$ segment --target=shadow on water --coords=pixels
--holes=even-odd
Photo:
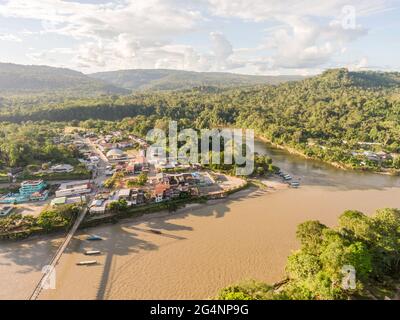
[[[0,244],[0,257],[4,257],[4,261],[12,261],[14,264],[25,267],[23,270],[18,270],[17,273],[28,273],[37,271],[41,271],[44,265],[48,264],[50,259],[60,245],[60,240],[37,240],[31,240],[20,242],[9,242],[7,241]],[[10,266],[12,263],[4,263],[1,258],[0,262],[0,266]]]
[[[109,225],[95,229],[96,234],[104,239],[103,241],[90,242],[86,240],[75,238],[65,253],[83,253],[87,250],[99,250],[105,257],[104,265],[102,263],[102,272],[97,291],[96,299],[101,300],[106,298],[108,289],[109,290],[113,282],[110,278],[113,273],[112,271],[114,256],[125,256],[136,253],[143,250],[147,251],[151,250],[155,250],[159,247],[152,243],[141,239],[139,234],[125,230],[122,224],[118,224],[114,225]],[[91,233],[90,228],[86,232]]]

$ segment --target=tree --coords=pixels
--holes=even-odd
[[[264,300],[273,298],[273,291],[272,287],[264,283],[253,281],[244,282],[239,284],[230,286],[221,290],[218,297],[219,300]]]
[[[339,231],[344,235],[350,239],[363,241],[367,243],[373,241],[373,230],[371,226],[370,219],[365,215],[361,212],[348,210],[343,213],[339,218]]]
[[[318,221],[308,221],[299,225],[297,229],[296,236],[300,241],[304,250],[309,252],[316,255],[319,251],[319,247],[321,243],[322,239],[323,229],[324,231],[327,227]]]
[[[137,178],[137,181],[138,185],[143,186],[147,183],[148,179],[148,177],[147,173],[142,172],[142,174],[141,172]]]
[[[320,271],[322,267],[318,256],[304,252],[301,250],[296,252],[289,256],[286,267],[286,271],[291,279],[306,279],[314,276]]]
[[[53,210],[46,210],[41,213],[38,218],[37,223],[38,225],[47,231],[49,231],[58,226],[63,226],[67,225],[69,221],[60,215],[57,211]]]
[[[114,212],[122,212],[127,210],[128,208],[128,204],[126,200],[125,199],[121,199],[121,200],[111,202],[109,205],[109,209]]]

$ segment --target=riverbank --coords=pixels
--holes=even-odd
[[[261,141],[268,144],[275,148],[283,150],[293,155],[299,156],[305,159],[309,160],[320,161],[324,163],[332,166],[339,169],[344,170],[375,173],[377,174],[393,176],[400,176],[400,170],[396,169],[389,169],[385,171],[372,170],[360,168],[355,168],[351,166],[344,163],[334,162],[327,161],[319,159],[320,158],[311,157],[298,150],[294,148],[282,145],[277,144],[273,142],[267,138],[261,135],[256,135],[256,138]]]

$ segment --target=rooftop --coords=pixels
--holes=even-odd
[[[122,150],[118,149],[114,148],[116,149],[112,149],[108,152],[107,153],[107,157],[119,157],[124,155],[124,152]]]
[[[21,184],[21,186],[37,186],[45,182],[42,180],[26,180],[28,181],[23,181]]]

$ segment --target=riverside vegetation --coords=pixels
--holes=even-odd
[[[397,289],[395,284],[399,282],[400,276],[400,210],[394,209],[377,210],[374,216],[369,217],[358,211],[346,211],[340,216],[338,226],[334,228],[329,228],[317,221],[308,221],[299,225],[296,234],[301,244],[300,250],[293,252],[288,258],[286,266],[287,279],[276,286],[256,281],[249,281],[222,289],[217,298],[225,300],[252,300],[287,299],[302,300],[353,299],[384,298],[392,295]],[[343,268],[346,264],[354,267],[356,271],[356,286],[352,289],[347,289],[341,284],[344,276]]]
[[[65,205],[42,211],[39,216],[35,217],[31,215],[11,214],[10,216],[0,219],[0,239],[16,239],[25,238],[33,234],[43,234],[55,231],[67,230],[82,209],[82,207],[78,205]]]

